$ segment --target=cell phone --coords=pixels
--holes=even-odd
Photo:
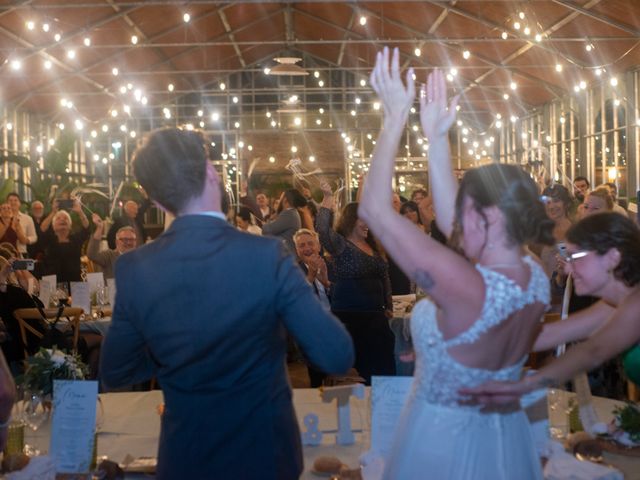
[[[73,209],[75,202],[73,199],[59,199],[57,200],[58,208],[61,209],[65,210],[69,210]]]
[[[567,258],[567,248],[565,243],[563,242],[558,242],[556,245],[556,246],[561,257],[565,259]]]
[[[33,259],[21,259],[19,260],[14,260],[12,264],[12,269],[15,271],[20,270],[24,270],[33,271],[35,266],[35,260]]]

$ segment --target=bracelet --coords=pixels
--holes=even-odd
[[[3,422],[0,422],[0,429],[2,429],[7,428],[10,424],[12,419],[10,415],[7,420]]]

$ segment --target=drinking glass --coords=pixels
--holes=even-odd
[[[22,412],[22,419],[27,426],[35,433],[49,418],[51,409],[51,405],[45,400],[42,392],[25,391]],[[34,441],[34,445],[25,445],[25,453],[30,456],[39,455],[40,453]]]
[[[568,433],[568,400],[567,393],[561,390],[553,388],[549,388],[547,394],[547,398],[549,410],[549,433],[552,438],[561,439],[565,438]]]

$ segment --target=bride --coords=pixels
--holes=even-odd
[[[497,379],[519,379],[524,362],[540,328],[540,320],[549,299],[548,280],[540,266],[524,253],[523,245],[529,243],[553,243],[552,223],[547,217],[534,183],[526,172],[516,165],[492,164],[467,171],[458,187],[452,171],[447,133],[455,118],[456,96],[447,109],[445,76],[437,70],[431,74],[420,98],[422,128],[429,142],[429,174],[438,225],[463,253],[457,253],[433,240],[408,220],[393,211],[391,183],[396,153],[415,94],[412,68],[406,74],[406,87],[400,76],[398,49],[393,50],[390,66],[390,52],[386,47],[377,57],[370,82],[384,106],[384,120],[361,199],[359,213],[396,262],[430,297],[418,303],[413,312],[411,327],[416,355],[416,366],[412,391],[397,428],[391,454],[385,461],[384,477],[388,479],[513,479],[541,479],[542,475],[526,416],[517,402],[489,412],[467,404],[458,394],[458,389]]]

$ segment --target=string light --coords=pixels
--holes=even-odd
[[[509,39],[508,38],[508,33],[505,31],[503,31],[501,35],[501,38],[505,40]]]
[[[54,36],[54,40],[57,42],[60,42],[61,38],[61,34],[60,33],[56,33]]]
[[[35,26],[35,22],[30,20],[26,22],[26,28],[31,31],[34,30]]]
[[[416,57],[420,57],[421,55],[421,49],[419,48],[415,48],[414,53],[414,54]]]
[[[184,23],[189,23],[191,19],[191,17],[189,13],[184,13],[183,15],[183,19]]]
[[[66,54],[67,58],[72,60],[76,58],[76,51],[74,50],[68,50]]]
[[[469,50],[465,50],[463,53],[463,57],[464,59],[468,59],[470,58],[470,54]]]
[[[50,28],[50,25],[48,23],[44,23],[42,26],[42,30],[46,33],[49,32]]]
[[[22,67],[22,61],[18,59],[14,59],[10,61],[10,66],[12,70],[17,71],[21,69]]]
[[[563,65],[559,63],[558,62],[555,66],[556,73],[557,72],[562,72],[563,70]]]
[[[360,16],[359,20],[359,24],[362,26],[366,25],[367,21],[367,18],[364,16]]]
[[[618,85],[618,81],[617,77],[612,77],[610,80],[610,85],[614,87],[616,87]]]
[[[119,74],[119,69],[117,67],[113,67],[112,70],[112,75],[114,76],[118,76]]]
[[[174,86],[171,82],[170,84],[168,84],[167,88],[169,92],[173,92],[175,87]]]
[[[84,45],[87,47],[91,46],[91,39],[89,37],[85,37],[83,41]]]
[[[138,37],[137,35],[133,35],[132,37],[131,35],[131,42],[134,46],[135,45],[138,43]]]

